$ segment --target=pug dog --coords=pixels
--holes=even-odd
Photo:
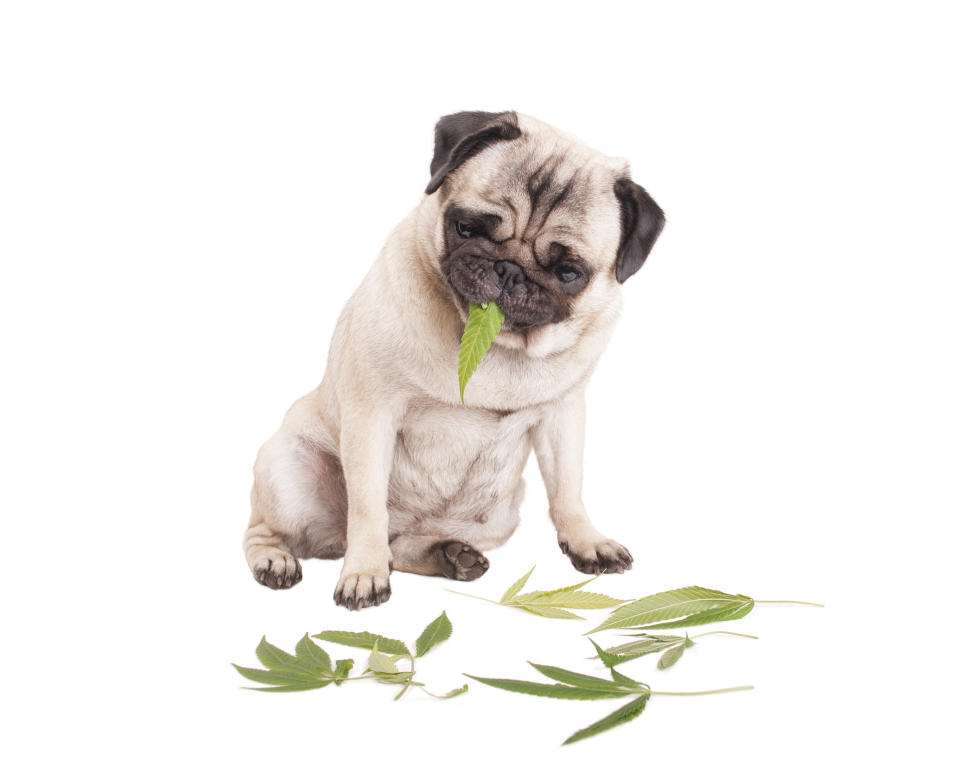
[[[291,587],[303,578],[299,558],[344,559],[334,601],[352,610],[381,604],[389,598],[391,570],[462,580],[475,580],[490,567],[483,553],[503,544],[517,528],[524,485],[521,477],[531,449],[535,450],[560,548],[580,572],[623,572],[633,561],[627,549],[595,528],[581,499],[585,415],[583,390],[612,332],[621,307],[621,285],[640,269],[664,226],[664,212],[631,177],[625,161],[601,155],[579,141],[531,117],[512,112],[461,112],[441,118],[436,126],[431,176],[421,203],[394,229],[375,263],[338,318],[322,383],[289,409],[278,432],[263,445],[255,462],[251,518],[244,542],[245,556],[257,582],[275,589]],[[505,316],[502,329],[460,398],[457,367],[459,345],[471,303],[497,302]]]

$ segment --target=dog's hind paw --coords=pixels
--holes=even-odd
[[[489,561],[478,551],[466,543],[454,540],[446,540],[437,543],[434,547],[434,553],[439,563],[442,575],[448,578],[461,581],[469,581],[477,579],[489,569]]]

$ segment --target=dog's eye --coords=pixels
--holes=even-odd
[[[556,268],[554,272],[556,276],[561,282],[566,283],[574,281],[582,276],[582,272],[574,266],[566,265],[561,265]]]
[[[474,236],[475,230],[471,224],[463,221],[456,221],[456,230],[459,235],[464,238],[470,238]]]

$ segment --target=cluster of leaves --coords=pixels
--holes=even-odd
[[[470,302],[469,307],[469,315],[461,341],[458,359],[458,371],[461,400],[463,403],[465,386],[494,341],[502,326],[505,317],[503,312],[496,303],[478,303]]]
[[[723,634],[751,638],[757,636],[718,630],[693,636],[654,634],[644,632],[628,633],[633,641],[604,649],[590,638],[598,657],[610,671],[611,680],[583,674],[552,666],[531,663],[539,672],[558,683],[548,684],[523,680],[467,676],[482,683],[509,691],[554,698],[587,700],[591,699],[630,697],[626,704],[595,723],[574,733],[563,744],[568,744],[597,734],[632,720],[643,712],[651,695],[700,695],[753,689],[749,686],[692,692],[667,692],[651,690],[649,686],[628,677],[616,670],[615,666],[645,655],[659,653],[658,668],[665,669],[674,665],[687,649],[695,645],[694,639],[716,634]],[[759,601],[743,595],[735,595],[700,587],[687,587],[663,592],[633,601],[620,601],[604,596],[579,591],[589,580],[573,586],[547,592],[520,593],[533,569],[505,592],[499,603],[520,608],[539,615],[563,618],[579,618],[570,612],[562,613],[564,608],[602,608],[619,605],[606,620],[587,634],[614,628],[645,627],[649,628],[682,627],[738,619],[749,613],[756,603],[798,603],[820,606],[799,601]]]
[[[484,598],[479,599],[505,606],[517,608],[543,617],[559,619],[584,619],[567,609],[601,609],[608,608],[628,602],[601,594],[582,591],[581,588],[598,578],[594,577],[574,585],[547,591],[533,591],[526,593],[520,592],[533,572],[534,567],[509,587],[498,601],[490,601]],[[457,593],[471,597],[479,597],[463,593]]]
[[[417,639],[413,654],[402,641],[367,632],[324,631],[312,637],[342,645],[370,650],[366,669],[360,676],[348,676],[355,662],[351,659],[339,660],[334,664],[329,655],[306,634],[298,643],[292,655],[268,643],[264,636],[255,652],[265,670],[233,665],[245,678],[268,686],[250,689],[271,692],[285,692],[306,690],[363,679],[374,679],[378,682],[402,686],[395,699],[399,699],[410,687],[417,687],[433,697],[450,698],[467,691],[468,686],[464,685],[443,695],[431,694],[421,682],[415,680],[415,658],[423,657],[428,651],[451,636],[452,626],[445,612],[428,625]],[[408,667],[402,670],[398,663],[404,661]]]
[[[604,650],[591,640],[597,652],[597,657],[609,668],[636,658],[649,654],[662,653],[658,661],[658,668],[664,669],[674,665],[680,658],[686,648],[693,646],[694,642],[686,636],[676,636],[637,634],[644,637],[639,640],[612,647]]]
[[[741,687],[686,693],[655,692],[647,685],[630,678],[610,667],[611,680],[579,673],[553,666],[530,663],[540,673],[558,683],[550,684],[512,679],[481,677],[465,674],[469,677],[484,684],[513,692],[570,700],[588,700],[629,697],[630,701],[596,722],[575,732],[562,743],[569,744],[605,731],[634,719],[642,713],[651,695],[699,695],[750,689],[752,687]]]
[[[265,669],[250,668],[233,664],[237,671],[247,679],[270,686],[251,689],[273,692],[301,691],[323,687],[333,683],[338,686],[349,679],[349,673],[354,663],[353,659],[337,660],[334,666],[327,652],[314,643],[306,633],[296,646],[294,656],[270,644],[264,636],[256,649],[256,654]]]
[[[324,631],[312,637],[330,642],[370,650],[367,668],[360,676],[350,676],[353,659],[332,661],[328,654],[306,634],[297,645],[293,656],[262,640],[256,651],[264,670],[235,666],[244,677],[268,686],[253,689],[272,692],[306,690],[365,678],[401,686],[395,700],[414,686],[431,695],[415,677],[415,660],[452,635],[452,626],[445,613],[428,625],[417,639],[413,653],[399,640],[367,632]],[[546,591],[521,592],[531,575],[533,568],[509,587],[495,604],[516,608],[541,616],[559,619],[583,619],[567,609],[601,609],[619,606],[598,626],[587,634],[614,628],[676,628],[739,619],[749,613],[756,603],[792,603],[821,606],[800,601],[759,601],[752,598],[699,587],[685,587],[630,601],[618,600],[602,594],[586,592],[581,589],[597,577],[567,587]],[[523,680],[467,676],[484,684],[509,691],[568,700],[583,700],[630,697],[627,703],[605,717],[570,736],[563,744],[575,742],[632,720],[643,712],[651,695],[699,695],[753,689],[740,687],[694,692],[660,692],[617,671],[615,666],[642,656],[659,653],[658,668],[665,669],[674,665],[698,638],[718,634],[757,638],[746,634],[715,630],[691,637],[687,635],[659,635],[643,632],[625,634],[635,640],[604,649],[589,639],[611,675],[610,680],[547,665],[531,663],[536,670],[556,683],[548,684]],[[449,698],[467,691],[466,685],[436,697]],[[461,393],[466,381],[461,372]]]

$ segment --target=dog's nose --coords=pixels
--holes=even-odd
[[[500,280],[502,289],[508,291],[512,289],[515,284],[524,280],[525,276],[522,268],[514,262],[500,260],[494,263],[494,269]]]

